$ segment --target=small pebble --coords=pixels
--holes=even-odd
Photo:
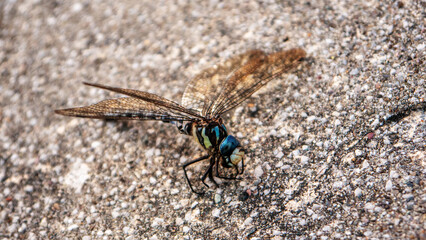
[[[412,194],[405,194],[402,196],[405,200],[406,199],[407,202],[415,200],[414,199],[414,195]]]
[[[366,203],[364,207],[365,209],[369,211],[373,211],[375,207],[375,204],[371,203]]]
[[[339,189],[343,188],[344,184],[342,181],[338,181],[333,183],[333,188],[335,189]]]
[[[363,155],[365,153],[361,150],[357,149],[356,151],[355,149],[355,155],[358,157]]]
[[[149,180],[152,185],[156,184],[157,183],[157,179],[153,177],[150,177]]]
[[[83,8],[83,4],[81,3],[74,3],[71,8],[71,10],[75,13],[80,12]]]
[[[181,225],[185,222],[184,221],[182,218],[178,217],[177,217],[175,221],[176,225],[180,226]]]
[[[308,158],[310,157],[304,156],[300,156],[300,162],[303,166],[304,165],[308,164],[310,159]]]
[[[217,204],[221,202],[221,195],[219,194],[215,194],[214,197],[214,202]]]
[[[72,231],[78,228],[79,226],[76,224],[72,224],[74,225],[70,225],[67,229],[68,231]]]
[[[94,148],[92,149],[98,148],[101,144],[101,142],[99,141],[95,141],[91,143],[91,148]]]
[[[255,172],[254,173],[256,178],[260,178],[263,174],[264,173],[261,166],[257,166],[255,169]]]
[[[362,190],[360,188],[356,188],[354,192],[356,197],[361,197],[362,195]]]
[[[276,154],[276,158],[281,159],[284,155],[284,153],[283,152],[279,152]]]
[[[395,170],[391,170],[389,175],[391,179],[392,178],[398,178],[399,176],[399,175]]]
[[[217,209],[217,208],[212,211],[212,216],[215,217],[219,217],[220,215],[220,211],[221,213],[220,209]]]
[[[251,225],[251,224],[253,220],[253,218],[251,217],[249,217],[245,219],[243,223],[244,226],[248,226]]]
[[[163,224],[164,223],[164,219],[156,217],[155,219],[154,217],[153,223],[152,221],[151,227],[157,227]]]
[[[34,188],[32,185],[27,185],[24,187],[24,191],[28,193],[29,193],[33,192]]]
[[[392,181],[390,180],[389,179],[386,183],[385,190],[387,191],[391,191],[393,187]]]
[[[354,70],[353,68],[350,72],[350,75],[355,76],[353,75],[358,75],[359,73],[359,71],[356,67]]]

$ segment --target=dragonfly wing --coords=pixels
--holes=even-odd
[[[129,97],[123,97],[125,98],[120,98],[104,100],[98,103],[89,106],[65,109],[55,110],[55,113],[67,116],[81,117],[86,118],[108,119],[123,120],[158,120],[165,121],[188,120],[192,119],[178,111],[171,110],[140,99]]]
[[[148,103],[153,103],[149,106],[157,106],[161,107],[170,111],[180,112],[180,114],[185,115],[191,118],[203,119],[203,117],[193,111],[182,106],[175,102],[154,94],[146,92],[130,89],[126,89],[113,87],[97,84],[84,82],[85,85],[87,85],[119,93],[130,96],[130,97],[139,99]]]
[[[184,92],[182,99],[182,105],[187,108],[195,111],[202,116],[206,116],[208,109],[216,100],[219,95],[222,88],[230,75],[232,75],[235,70],[243,66],[252,59],[255,59],[265,55],[261,50],[252,50],[240,55],[238,55],[227,60],[223,63],[204,70],[189,82]]]
[[[238,69],[234,71],[232,75],[227,78],[220,93],[208,109],[207,114],[214,116],[222,114],[234,108],[271,80],[294,68],[299,64],[300,60],[306,56],[306,52],[301,49],[292,49],[278,52],[268,55],[258,55],[254,58],[250,58],[245,64]]]

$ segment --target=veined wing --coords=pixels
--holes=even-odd
[[[202,119],[204,118],[191,110],[187,109],[180,105],[172,101],[154,94],[149,93],[136,90],[111,87],[103,85],[84,82],[84,84],[112,91],[130,96],[130,98],[121,98],[106,100],[100,102],[96,104],[85,107],[67,109],[57,110],[55,112],[62,115],[82,117],[108,119],[128,119],[151,120],[161,120],[165,121],[170,120],[181,120]]]
[[[265,53],[259,50],[252,50],[240,55],[235,56],[227,60],[222,64],[206,69],[192,79],[188,84],[184,92],[182,99],[182,105],[187,108],[196,111],[199,115],[208,117],[207,112],[208,108],[214,103],[222,88],[229,76],[233,74],[235,70],[240,68],[254,59],[258,59],[264,57]]]
[[[242,66],[230,75],[223,84],[224,84],[219,94],[210,104],[205,115],[212,116],[220,115],[234,108],[249,97],[255,92],[265,85],[271,80],[292,69],[298,65],[300,60],[306,56],[306,52],[301,49],[289,49],[291,50],[282,51],[267,55],[260,55],[250,59]]]
[[[55,113],[67,116],[81,117],[86,118],[106,119],[125,120],[155,120],[168,121],[189,120],[193,119],[179,112],[161,107],[149,102],[144,101],[140,99],[129,97],[123,97],[125,98],[120,98],[104,100],[98,103],[89,106],[65,109],[55,110]]]
[[[85,85],[87,85],[119,93],[143,100],[143,101],[150,102],[156,105],[172,110],[178,111],[185,115],[191,116],[194,118],[205,119],[195,112],[182,106],[175,102],[159,96],[151,93],[136,90],[111,87],[99,84],[84,82]]]

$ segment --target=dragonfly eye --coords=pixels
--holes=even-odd
[[[228,135],[221,143],[219,148],[221,153],[223,156],[227,156],[231,155],[235,148],[240,146],[240,144],[236,138],[231,135]]]
[[[225,167],[229,167],[236,166],[242,159],[244,155],[244,151],[242,149],[240,144],[236,138],[231,135],[228,135],[222,142],[220,145],[219,149],[223,158],[223,160],[222,165]]]

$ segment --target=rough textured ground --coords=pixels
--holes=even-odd
[[[7,0],[1,2],[0,28],[0,238],[5,239],[208,239],[343,239],[366,238],[413,239],[426,237],[425,144],[425,1],[246,1],[237,5],[226,1],[82,1]],[[204,196],[192,195],[183,177],[182,163],[203,154],[190,139],[178,133],[174,126],[153,122],[111,123],[97,120],[75,119],[52,114],[53,109],[88,104],[116,95],[81,85],[82,81],[146,90],[179,101],[187,81],[198,72],[232,55],[254,48],[270,51],[300,47],[308,52],[309,58],[297,71],[274,81],[224,118],[228,127],[249,150],[243,181],[222,182],[219,188],[210,188]],[[194,178],[203,171],[203,165],[191,169]]]

